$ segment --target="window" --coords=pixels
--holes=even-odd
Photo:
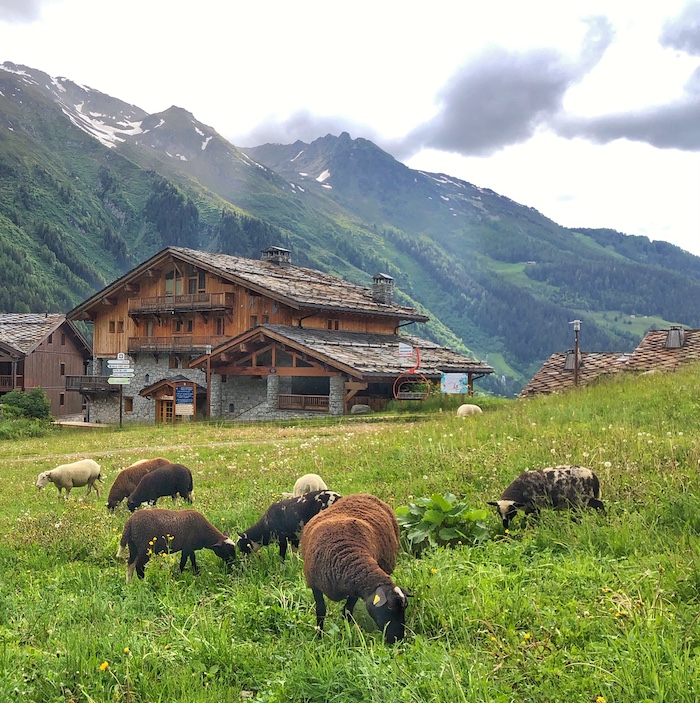
[[[48,337],[47,342],[48,344],[52,344],[53,340],[53,334],[50,334]]]
[[[221,383],[227,383],[227,375],[225,374],[221,374]]]
[[[327,323],[327,327],[329,330],[333,330],[338,331],[339,329],[339,320],[337,319],[328,319]]]
[[[116,323],[114,320],[110,320],[109,323],[109,332],[110,334],[114,334],[116,331]]]
[[[129,413],[134,411],[133,410],[133,398],[131,397],[125,397],[124,400],[124,411]]]
[[[183,289],[183,283],[181,273],[177,269],[166,274],[165,279],[165,291],[166,295],[182,295]]]
[[[225,333],[225,319],[221,317],[222,318],[216,318],[216,330],[215,332],[216,336],[223,336]]]
[[[182,320],[178,320],[176,321],[175,322],[175,333],[182,333],[183,329],[183,322]]]
[[[118,322],[117,320],[117,332],[120,333],[124,333],[125,329],[124,322],[123,320],[119,320]],[[64,344],[64,340],[62,337],[62,344]]]
[[[233,413],[235,411],[235,407],[234,403],[229,403],[228,409],[229,413]]]
[[[60,376],[65,376],[66,367],[65,363],[60,363]]]
[[[60,406],[64,406],[65,404],[65,393],[60,393],[59,396],[59,404]]]
[[[188,292],[189,294],[193,294],[197,293],[197,289],[198,279],[196,278],[191,278],[189,279],[188,280]]]
[[[268,324],[269,322],[269,315],[263,315],[262,320],[263,324]]]
[[[250,318],[250,326],[251,328],[257,326],[258,324],[258,319],[257,315],[251,315]]]
[[[180,358],[174,355],[170,355],[169,358],[169,367],[170,369],[174,369],[181,368],[181,363]]]
[[[193,320],[188,320],[187,323],[187,331],[188,333],[192,333],[193,331]]]
[[[66,342],[66,337],[65,333],[62,333],[61,336],[61,346],[65,346]]]
[[[205,292],[206,290],[206,273],[202,271],[200,271],[198,277],[198,292]]]

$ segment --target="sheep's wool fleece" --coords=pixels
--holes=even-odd
[[[371,494],[356,494],[343,497],[310,520],[305,527],[302,537],[301,549],[307,586],[320,590],[332,600],[337,601],[352,596],[363,598],[380,583],[391,582],[388,576],[395,568],[399,547],[399,528],[394,511],[385,503]]]

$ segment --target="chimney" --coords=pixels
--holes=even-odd
[[[668,331],[665,344],[665,348],[670,349],[682,348],[685,342],[685,331],[682,327],[676,326],[672,326]]]
[[[261,251],[262,257],[261,255],[262,260],[281,266],[291,265],[291,251],[280,247],[271,246]]]
[[[373,278],[373,284],[372,297],[373,301],[387,305],[392,303],[393,279],[391,276],[383,273],[376,273]]]

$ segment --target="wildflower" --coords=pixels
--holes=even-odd
[[[431,568],[431,573],[433,574],[437,574],[438,571],[437,568]]]
[[[130,655],[130,649],[128,646],[123,649],[124,653],[128,655],[129,653]]]
[[[596,703],[606,703],[606,699],[602,696],[598,696],[596,699]]]
[[[523,634],[523,638],[525,641],[529,641],[531,638],[531,634],[526,632],[526,633]]]
[[[610,461],[607,461],[602,465],[606,468],[610,468],[612,465]]]
[[[100,671],[104,671],[108,669],[109,668],[109,664],[106,660],[102,662],[99,667]]]

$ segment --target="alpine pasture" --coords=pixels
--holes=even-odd
[[[37,438],[0,442],[0,699],[41,703],[174,702],[473,702],[696,703],[700,696],[700,368],[692,367],[674,374],[615,378],[566,394],[519,402],[476,398],[485,412],[476,417],[456,417],[461,398],[439,398],[392,413],[295,423],[242,425],[203,423],[87,431],[62,428]],[[105,497],[118,471],[136,460],[158,456],[186,465],[194,472],[194,508],[234,538],[307,472],[318,473],[332,490],[345,494],[369,491],[396,508],[422,496],[449,491],[480,509],[522,471],[559,464],[579,464],[593,469],[600,478],[606,514],[544,511],[537,520],[518,517],[506,534],[493,508],[487,517],[493,536],[481,544],[423,550],[418,558],[403,551],[393,578],[413,594],[406,613],[406,639],[389,647],[359,602],[353,623],[342,620],[340,603],[329,603],[324,636],[316,637],[313,596],[305,584],[298,553],[281,562],[274,546],[238,559],[231,571],[208,549],[197,553],[200,574],[178,571],[179,554],[152,557],[143,579],[125,583],[126,562],[115,557],[128,510],[123,502],[110,515]],[[39,472],[82,458],[94,458],[103,469],[105,490],[99,499],[76,488],[66,503],[52,491],[34,488]],[[173,507],[168,497],[159,506]]]

